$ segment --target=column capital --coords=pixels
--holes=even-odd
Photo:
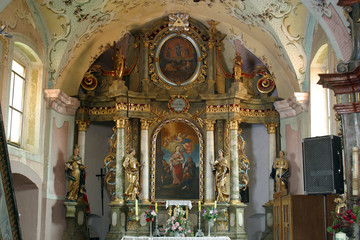
[[[149,47],[150,41],[148,37],[145,37],[143,41],[144,47],[147,48]]]
[[[237,126],[241,123],[241,119],[231,119],[229,120],[228,121],[230,130],[238,130],[239,128],[239,126]]]
[[[264,124],[267,129],[269,135],[270,134],[274,134],[276,133],[276,129],[278,126],[278,124],[277,123],[269,122],[270,123],[266,123]]]
[[[212,119],[205,119],[204,122],[205,122],[205,126],[207,131],[214,131],[214,126],[216,122],[216,120]]]
[[[115,117],[114,120],[116,123],[116,128],[119,129],[124,129],[127,121],[129,119],[125,117]]]
[[[148,130],[151,122],[151,120],[142,118],[140,119],[141,125],[141,130]]]
[[[90,122],[85,120],[76,120],[75,122],[78,126],[78,130],[81,131],[86,131],[88,126],[90,125]]]

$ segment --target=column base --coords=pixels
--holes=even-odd
[[[263,205],[263,206],[265,209],[265,230],[262,234],[261,240],[273,240],[274,236],[273,235],[273,202],[272,200]]]
[[[247,233],[245,232],[244,223],[245,222],[244,217],[244,211],[246,207],[246,205],[242,203],[238,204],[230,204],[229,211],[229,236],[231,239],[242,240],[248,239]]]
[[[141,203],[144,204],[150,204],[148,205],[152,204],[148,199],[145,199],[141,200]]]
[[[110,213],[111,222],[110,229],[108,233],[107,232],[106,240],[118,240],[125,236],[125,235],[126,214],[128,210],[127,207],[122,203],[125,202],[121,199],[116,199],[116,200],[110,203],[109,205],[111,209],[111,215]]]
[[[70,202],[65,202],[64,204],[66,208],[66,227],[64,231],[63,238],[63,240],[77,240],[75,239],[84,240],[89,239],[89,236],[87,222],[88,222],[86,209],[88,205],[86,203]]]
[[[238,205],[245,204],[243,203],[239,200],[235,199],[237,200],[232,200],[231,199],[230,204],[234,205]]]

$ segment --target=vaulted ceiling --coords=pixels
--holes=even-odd
[[[70,95],[77,95],[77,89],[84,74],[97,57],[104,51],[106,45],[122,38],[126,33],[139,28],[150,22],[176,12],[187,12],[191,18],[197,19],[207,26],[207,20],[213,20],[218,21],[217,29],[227,35],[224,41],[225,57],[228,69],[232,69],[232,59],[236,53],[243,45],[265,64],[274,76],[279,96],[286,97],[297,91],[302,91],[311,55],[313,35],[316,25],[320,25],[330,42],[337,58],[346,60],[350,57],[352,48],[348,25],[342,8],[337,5],[337,0],[223,0],[48,0],[13,0],[12,2],[4,1],[0,6],[0,10],[4,9],[0,16],[0,20],[9,26],[9,31],[15,31],[19,20],[25,19],[32,20],[32,24],[39,33],[43,46],[44,55],[48,58],[49,79],[48,87],[60,88]],[[14,13],[8,13],[7,9],[13,9]],[[27,10],[31,13],[31,17],[26,14]]]

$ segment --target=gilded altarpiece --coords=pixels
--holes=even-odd
[[[187,211],[188,218],[192,220],[193,232],[207,227],[203,218],[198,225],[198,207],[213,207],[218,195],[215,189],[215,175],[212,164],[222,150],[230,171],[225,184],[226,192],[230,196],[229,201],[217,202],[219,213],[216,226],[211,229],[212,234],[229,236],[233,239],[248,239],[244,229],[244,210],[246,205],[241,202],[240,191],[245,190],[249,181],[248,170],[251,166],[251,159],[247,158],[244,148],[246,141],[241,135],[241,123],[255,124],[278,123],[280,118],[273,105],[276,98],[269,96],[274,87],[274,81],[264,66],[250,73],[243,72],[235,81],[233,73],[227,73],[221,62],[224,35],[216,29],[217,22],[211,21],[203,23],[191,18],[186,13],[171,15],[133,31],[127,37],[105,47],[104,53],[86,72],[79,91],[80,106],[76,114],[76,122],[90,123],[97,121],[114,121],[113,134],[109,140],[109,153],[104,159],[106,186],[113,199],[109,206],[111,210],[111,225],[106,239],[118,239],[125,235],[143,236],[149,234],[149,227],[144,218],[144,212],[156,203],[159,214],[159,225],[164,226],[169,216],[166,206],[166,200],[189,200],[194,207]],[[131,148],[136,150],[134,156],[140,165],[138,169],[140,192],[134,200],[129,200],[123,195],[129,185],[123,164],[125,157],[131,153]]]

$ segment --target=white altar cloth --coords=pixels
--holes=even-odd
[[[174,206],[172,205],[176,206],[178,205],[181,206],[188,206],[191,211],[192,205],[192,204],[190,200],[166,200],[166,208],[168,208],[168,206]]]
[[[230,240],[230,238],[226,236],[216,237],[211,237],[213,236],[207,237],[156,237],[142,236],[138,237],[132,236],[126,236],[122,237],[122,240]]]

